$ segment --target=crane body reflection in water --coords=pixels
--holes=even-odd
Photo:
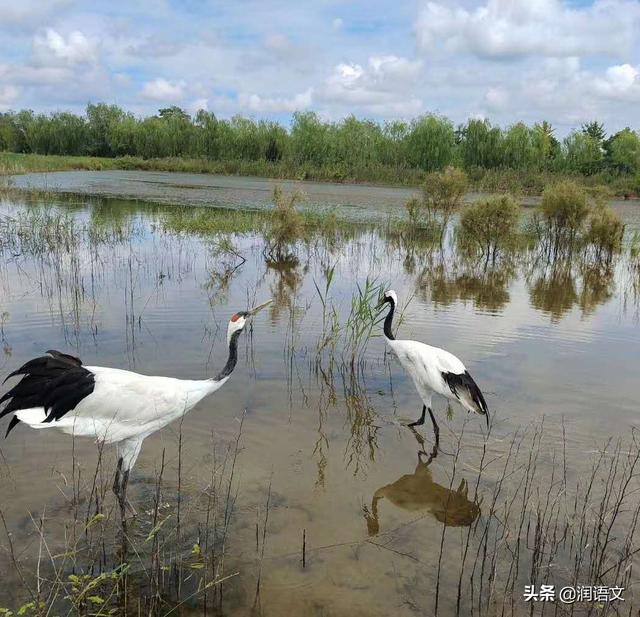
[[[461,480],[457,489],[453,490],[434,481],[430,466],[438,452],[438,447],[434,446],[430,454],[426,454],[424,438],[411,426],[411,431],[420,446],[418,453],[418,462],[413,473],[403,475],[395,481],[376,490],[372,498],[370,510],[366,505],[363,509],[369,536],[375,536],[380,532],[379,501],[386,500],[397,507],[408,512],[428,512],[438,521],[447,526],[461,527],[471,525],[481,514],[480,503],[477,499],[472,500],[468,499],[468,484],[465,478]]]

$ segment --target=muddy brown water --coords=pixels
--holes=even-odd
[[[183,507],[198,520],[196,503],[210,480],[212,457],[234,444],[242,424],[233,487],[235,497],[224,572],[239,574],[227,583],[223,614],[244,614],[255,605],[257,575],[260,571],[259,605],[264,614],[371,615],[435,614],[456,614],[458,589],[462,587],[461,615],[477,604],[489,615],[506,606],[517,612],[527,573],[518,576],[514,606],[502,578],[493,582],[491,606],[482,605],[488,593],[473,587],[470,576],[491,499],[516,434],[530,435],[543,425],[538,464],[542,488],[562,456],[570,485],[581,480],[608,438],[626,440],[638,424],[637,371],[640,348],[638,278],[626,254],[596,274],[576,265],[558,274],[526,258],[484,277],[460,264],[448,248],[441,254],[405,245],[369,228],[348,232],[338,241],[301,243],[291,248],[297,258],[287,265],[266,263],[260,233],[227,235],[244,264],[212,240],[164,229],[160,214],[130,202],[111,200],[111,210],[122,210],[134,233],[99,243],[83,240],[54,254],[19,253],[5,245],[0,264],[0,312],[2,316],[2,375],[50,347],[78,354],[87,365],[103,365],[186,378],[206,378],[225,361],[224,334],[228,317],[255,299],[275,298],[273,306],[256,318],[251,334],[244,335],[239,364],[228,384],[177,423],[146,440],[131,483],[131,496],[145,518],[163,451],[166,457],[167,502],[173,502],[177,481],[179,434],[182,438],[181,481]],[[419,415],[421,404],[409,379],[387,353],[378,327],[354,367],[342,353],[347,334],[341,330],[333,353],[317,350],[325,330],[316,284],[323,289],[327,268],[336,266],[327,298],[343,328],[354,296],[367,279],[390,284],[408,305],[398,335],[442,346],[461,357],[482,388],[493,413],[491,434],[485,442],[485,422],[437,399],[435,409],[441,425],[442,447],[433,457],[430,426],[411,432],[401,422]],[[42,547],[32,517],[51,519],[50,545],[64,546],[64,520],[72,516],[73,458],[83,469],[82,483],[89,482],[97,455],[97,445],[50,431],[33,431],[21,426],[1,445],[0,482],[3,515],[24,571],[33,571]],[[404,199],[402,190],[317,185],[305,187],[314,200],[332,206],[374,208],[383,213]],[[195,180],[164,174],[85,174],[86,189],[97,193],[101,181],[111,188],[130,175],[136,187],[147,181],[151,199],[163,190],[167,201]],[[268,180],[224,179],[224,205],[268,203]],[[11,606],[24,596],[4,536],[0,540],[0,578],[13,584],[0,585],[0,606]],[[79,200],[73,208],[50,199],[45,207],[70,214],[79,226],[95,224],[100,201]],[[520,497],[524,456],[532,447],[527,437],[504,482],[504,495]],[[566,585],[569,565],[559,560],[538,581]],[[630,235],[640,227],[640,208],[618,204]],[[20,216],[38,206],[3,200],[0,216]],[[256,524],[261,540],[270,484],[271,490],[263,559],[256,549]],[[77,193],[82,174],[49,174]],[[197,524],[185,525],[188,544],[197,541]],[[624,503],[630,510],[637,505],[637,492]],[[302,535],[306,538],[305,568],[302,564]],[[478,481],[484,453],[489,464]],[[632,576],[627,601],[635,601]],[[462,557],[469,542],[474,557]]]

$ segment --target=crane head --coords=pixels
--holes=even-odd
[[[241,311],[236,313],[231,317],[228,325],[227,340],[228,344],[231,340],[232,336],[236,333],[240,333],[244,328],[248,320],[258,312],[272,302],[272,300],[271,300],[259,305],[248,311]]]
[[[228,325],[227,338],[227,342],[229,343],[233,335],[240,332],[244,329],[249,313],[244,311],[241,311],[236,313],[231,317]]]
[[[395,291],[390,289],[384,292],[383,298],[380,305],[381,306],[386,303],[389,303],[396,307],[398,302],[397,296]]]

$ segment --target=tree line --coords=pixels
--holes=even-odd
[[[381,166],[430,172],[454,166],[467,170],[508,168],[523,171],[543,171],[573,173],[588,176],[604,172],[619,175],[640,174],[640,135],[629,127],[608,136],[600,122],[589,122],[560,140],[549,122],[542,122],[529,126],[521,122],[503,128],[481,119],[471,119],[457,126],[446,117],[430,114],[408,121],[375,122],[350,116],[337,122],[324,121],[314,112],[296,112],[288,129],[276,122],[236,116],[229,120],[217,118],[213,112],[202,110],[191,116],[177,106],[160,109],[156,115],[138,118],[115,105],[100,103],[87,105],[85,116],[64,112],[37,114],[29,110],[0,113],[0,150],[21,153],[115,157],[129,156],[147,159],[170,157],[195,158],[222,161],[264,161],[340,169],[374,169]]]

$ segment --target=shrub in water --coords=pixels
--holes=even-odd
[[[274,189],[273,194],[274,207],[271,214],[266,235],[268,247],[267,251],[274,259],[279,260],[287,256],[287,246],[301,237],[304,231],[304,219],[296,208],[296,204],[303,196],[299,190],[287,196],[278,184]]]
[[[477,246],[487,258],[495,259],[499,251],[513,245],[518,229],[520,217],[520,209],[518,204],[512,197],[504,195],[480,200],[466,207],[461,214],[459,230],[460,238],[465,245],[472,246]]]
[[[570,181],[566,181],[549,186],[544,190],[540,207],[542,218],[545,225],[549,243],[549,248],[555,253],[564,250],[571,250],[579,237],[590,211],[587,195],[583,188]]]
[[[466,175],[462,170],[452,167],[448,167],[442,171],[428,174],[423,188],[423,199],[429,218],[440,216],[443,230],[445,229],[451,217],[460,206],[468,188],[468,180]]]
[[[621,250],[624,231],[624,225],[617,214],[605,203],[597,203],[595,206],[589,219],[588,228],[585,236],[585,240],[588,245],[593,248],[597,260],[604,259],[609,262],[613,255]]]

